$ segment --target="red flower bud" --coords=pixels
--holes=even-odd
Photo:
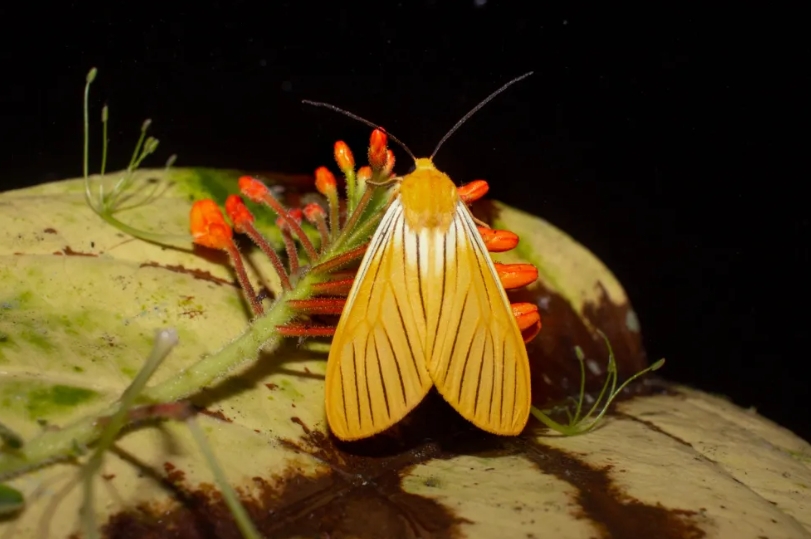
[[[386,163],[386,154],[387,136],[384,130],[378,128],[378,129],[373,130],[370,140],[370,144],[368,154],[369,163],[373,169],[380,169],[384,167]]]
[[[225,207],[227,215],[233,224],[235,230],[239,233],[245,233],[246,229],[246,226],[254,222],[254,217],[250,212],[240,197],[236,195],[230,195],[226,200]]]
[[[326,213],[319,203],[311,203],[304,206],[303,213],[306,219],[310,222],[316,222],[320,218],[326,218]]]
[[[458,187],[458,193],[463,202],[470,203],[482,198],[489,190],[489,184],[484,180],[474,180],[474,181],[462,186]]]
[[[204,199],[194,203],[190,211],[190,227],[192,234],[194,243],[203,246],[221,250],[226,248],[232,244],[232,231],[226,222],[219,208],[213,200],[209,199]]]
[[[239,178],[238,183],[239,188],[243,195],[255,202],[262,202],[268,192],[268,188],[259,180],[250,176],[243,176]]]

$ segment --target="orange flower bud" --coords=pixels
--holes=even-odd
[[[328,244],[330,237],[326,219],[327,215],[326,211],[317,203],[310,203],[305,206],[303,210],[304,217],[311,223],[315,225],[319,232],[321,239],[322,252],[326,245]]]
[[[310,222],[315,222],[326,217],[326,213],[319,203],[310,203],[305,206],[303,210],[303,214],[306,219]]]
[[[483,239],[485,246],[489,252],[501,252],[508,251],[516,247],[519,241],[519,237],[515,234],[509,231],[492,229],[479,226],[477,228]]]
[[[213,200],[205,199],[194,203],[190,212],[190,224],[193,237],[196,244],[212,248],[223,250],[229,255],[239,282],[242,288],[255,316],[259,316],[264,312],[261,302],[257,298],[252,285],[248,277],[240,254],[232,238],[232,230],[226,222],[220,210]],[[231,202],[232,208],[235,203]]]
[[[541,329],[541,321],[539,317],[535,324],[521,331],[524,343],[528,343],[534,339],[537,336]]]
[[[386,163],[386,155],[387,135],[383,129],[378,128],[378,129],[373,130],[370,140],[370,145],[368,151],[368,155],[369,163],[373,169],[380,169],[384,167]]]
[[[237,233],[245,233],[247,226],[254,222],[254,217],[250,212],[240,197],[236,195],[230,195],[226,200],[225,207],[227,215],[233,224]]]
[[[337,183],[335,177],[331,171],[323,166],[316,169],[315,174],[315,185],[317,190],[324,195],[327,196],[332,193],[337,189]]]
[[[360,183],[364,183],[372,178],[372,169],[367,166],[363,166],[358,170],[357,174],[357,178]]]
[[[387,175],[391,174],[395,164],[395,157],[391,149],[386,149],[386,157],[385,164],[383,169],[385,174]]]
[[[334,146],[334,158],[340,170],[346,174],[349,171],[354,170],[355,164],[353,155],[347,144],[343,141],[337,141]]]
[[[255,202],[259,202],[263,201],[268,192],[268,188],[259,180],[250,176],[243,176],[239,178],[238,183],[239,188],[243,195]]]
[[[216,249],[225,249],[233,244],[232,239],[232,231],[226,222],[219,208],[213,200],[209,199],[195,201],[190,211],[190,227],[192,234],[194,243],[199,245]]]
[[[489,184],[484,180],[474,180],[474,181],[462,186],[458,187],[458,193],[463,202],[468,204],[481,198],[489,191]]]
[[[531,303],[513,303],[511,306],[513,314],[516,319],[518,326],[521,331],[531,327],[540,322],[540,317],[537,306]]]
[[[533,264],[511,264],[493,263],[501,281],[502,285],[505,289],[512,289],[526,286],[534,282],[538,277],[538,270]]]

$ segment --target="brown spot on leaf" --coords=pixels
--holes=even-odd
[[[232,421],[231,419],[224,415],[224,413],[220,410],[213,411],[206,408],[198,407],[195,406],[194,409],[200,413],[208,416],[222,421],[231,423]]]
[[[57,230],[53,228],[50,227],[45,229],[44,228],[43,232],[49,234],[57,234]]]
[[[270,390],[273,391],[277,390],[279,387],[277,384],[273,383],[266,383],[265,386],[266,387]]]
[[[164,462],[164,470],[166,474],[166,480],[173,484],[178,484],[182,483],[185,479],[185,472],[176,468],[173,464],[169,462]]]
[[[291,421],[294,423],[298,424],[302,429],[305,434],[308,435],[312,432],[311,431],[303,421],[298,417],[294,416],[295,417],[291,417]]]
[[[614,484],[609,475],[612,466],[596,468],[559,449],[519,439],[515,444],[523,447],[525,456],[542,471],[570,484],[577,490],[578,513],[596,524],[600,532],[599,538],[612,539],[634,539],[652,537],[663,539],[700,539],[706,535],[693,518],[697,513],[693,511],[666,508],[658,504],[654,505],[644,503],[623,492]]]
[[[181,265],[159,264],[158,262],[149,262],[141,263],[139,267],[152,267],[165,269],[174,272],[192,276],[195,279],[206,281],[219,285],[229,285],[234,287],[238,287],[238,283],[234,281],[231,281],[214,276],[209,271],[197,269],[190,269]]]
[[[99,254],[91,253],[86,253],[78,251],[74,251],[73,249],[66,245],[61,251],[57,251],[53,252],[53,255],[62,256],[62,255],[67,256],[97,257]]]

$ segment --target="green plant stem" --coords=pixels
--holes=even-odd
[[[383,216],[383,212],[381,212],[376,216],[364,221],[364,223],[356,228],[356,229],[343,244],[348,247],[353,247],[367,241],[373,234]]]
[[[260,539],[261,536],[254,526],[248,514],[228,480],[202,430],[193,416],[186,420],[187,426],[210,468],[226,504],[234,517],[238,527],[244,538],[249,539]]]
[[[107,210],[100,210],[96,209],[96,213],[106,222],[119,230],[136,238],[161,245],[189,251],[193,249],[193,243],[191,235],[173,235],[149,232],[132,227],[116,218],[113,213]]]
[[[86,77],[86,82],[84,94],[84,102],[85,104],[83,116],[84,136],[83,159],[83,174],[86,179],[88,176],[89,150],[89,113],[87,105],[89,98],[89,93],[90,87],[97,74],[97,68],[92,68],[88,73]]]
[[[288,300],[303,299],[311,296],[311,286],[316,281],[316,277],[304,276],[291,292],[281,297],[269,308],[264,316],[258,318],[238,337],[213,354],[204,358],[158,385],[145,389],[138,400],[153,403],[166,403],[184,399],[230,374],[236,369],[256,359],[260,349],[270,353],[279,346],[283,339],[276,331],[276,327],[292,320],[296,314],[287,304]],[[45,431],[25,444],[20,451],[0,455],[0,480],[12,477],[57,460],[74,456],[76,446],[87,446],[97,441],[101,431],[98,419],[111,416],[119,409],[120,404],[115,404],[98,414],[84,418],[57,431]]]
[[[136,146],[136,152],[140,152],[137,156],[133,155],[133,160],[110,192],[102,198],[102,202],[105,208],[113,210],[118,209],[122,197],[134,181],[134,173],[138,168],[143,160],[157,148],[158,141],[152,137],[148,137],[144,146],[144,139],[146,130],[151,122],[148,120],[144,123],[140,137]]]
[[[96,473],[101,467],[105,453],[113,444],[121,429],[125,425],[126,415],[152,375],[178,341],[177,332],[173,330],[164,330],[157,333],[152,352],[143,367],[121,397],[117,410],[109,419],[101,434],[97,448],[82,471],[84,494],[81,511],[84,531],[86,536],[91,539],[99,537],[93,506],[93,486]]]
[[[137,168],[137,164],[136,164],[139,160],[139,156],[145,139],[147,130],[151,123],[151,120],[145,120],[142,126],[139,138],[137,142],[130,162],[127,168],[128,171],[132,172]]]
[[[582,412],[582,407],[585,395],[585,383],[586,379],[585,372],[585,363],[584,365],[585,358],[581,348],[578,346],[575,347],[575,353],[580,365],[580,392],[576,407],[575,413],[573,418],[570,417],[570,423],[576,423],[580,420],[580,416]]]
[[[331,247],[330,251],[335,252],[342,249],[345,244],[347,239],[354,230],[364,211],[371,200],[374,190],[367,189],[357,205],[352,211],[349,218],[346,223],[343,230]]]
[[[351,178],[347,175],[345,175],[347,194],[347,212],[351,215],[355,210],[357,202],[355,197],[356,187],[356,182],[355,177]]]
[[[330,242],[332,242],[336,239],[340,229],[340,212],[339,201],[336,189],[327,194],[329,210]]]
[[[108,149],[108,126],[109,114],[107,105],[104,105],[102,113],[102,130],[103,134],[102,151],[102,158],[100,172],[100,176],[104,175],[106,170],[106,166]],[[87,177],[87,173],[85,173],[85,177]]]

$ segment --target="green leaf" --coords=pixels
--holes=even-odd
[[[553,439],[537,422],[520,438],[495,438],[470,426],[434,395],[395,430],[365,444],[337,444],[327,435],[323,407],[324,354],[291,342],[272,355],[245,348],[246,366],[190,398],[202,413],[195,418],[227,478],[263,536],[300,537],[327,536],[386,537],[524,537],[548,532],[560,538],[633,535],[634,530],[668,530],[695,537],[711,532],[721,537],[802,536],[811,530],[805,507],[811,476],[807,463],[790,455],[811,454],[809,445],[758,416],[687,388],[639,383],[603,424],[585,436]],[[168,248],[127,236],[106,223],[85,204],[83,180],[70,180],[2,194],[0,204],[0,421],[26,444],[0,449],[0,478],[9,497],[0,520],[0,537],[62,537],[79,532],[82,489],[79,475],[95,450],[76,439],[57,464],[37,460],[54,448],[40,442],[71,432],[86,416],[103,418],[82,428],[99,430],[150,354],[156,329],[175,328],[180,341],[151,378],[147,389],[170,381],[244,332],[250,317],[225,258],[203,251]],[[541,281],[513,298],[540,304],[544,327],[530,347],[535,405],[547,406],[579,394],[580,372],[574,346],[582,348],[588,393],[599,392],[608,371],[605,345],[596,330],[604,330],[616,354],[617,369],[625,378],[647,365],[633,312],[619,283],[585,248],[543,220],[496,203],[477,205],[477,215],[522,236],[522,249],[499,259],[540,263]],[[105,455],[93,483],[93,508],[103,536],[161,533],[187,538],[206,530],[225,537],[240,533],[217,489],[209,460],[197,445],[201,437],[180,421],[146,422],[125,432]],[[185,169],[137,171],[135,188],[154,179],[168,186],[158,198],[115,215],[117,219],[140,230],[183,237],[192,200],[209,196],[220,202],[236,190],[237,171]],[[248,251],[249,270],[256,284],[271,276],[270,265],[258,252]],[[264,234],[277,239],[273,215],[256,208]],[[298,179],[278,176],[288,193],[303,185]],[[112,186],[122,175],[112,173],[103,179]],[[278,282],[270,281],[267,288],[278,292]],[[146,413],[150,403],[136,402]]]

